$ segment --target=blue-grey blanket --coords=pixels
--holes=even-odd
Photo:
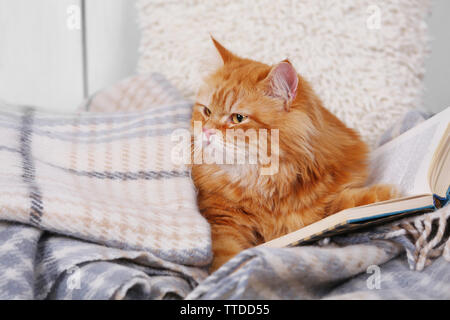
[[[254,248],[241,253],[205,280],[205,270],[176,264],[142,252],[124,251],[41,230],[31,226],[8,222],[0,222],[0,299],[229,299],[301,299],[418,298],[450,298],[450,266],[446,260],[450,260],[449,227],[450,207],[412,220],[404,220],[363,233],[332,238],[312,246],[284,249]],[[411,113],[405,117],[401,126],[406,129],[424,118],[418,113]]]
[[[255,248],[246,251],[234,258],[204,281],[192,292],[188,295],[187,299],[450,299],[450,242],[447,237],[450,224],[450,206],[436,212],[425,215],[417,219],[407,220],[353,235],[334,237],[329,243],[310,246],[278,249],[268,248]],[[438,226],[445,225],[446,232],[440,233],[432,230],[426,231],[427,225]],[[419,235],[413,231],[422,229],[423,233]]]

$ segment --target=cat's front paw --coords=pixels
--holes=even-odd
[[[388,200],[400,198],[402,195],[400,191],[397,186],[393,185],[377,185],[372,187],[374,191],[376,198],[375,202],[387,201]]]

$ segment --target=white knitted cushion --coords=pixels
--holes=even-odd
[[[169,1],[163,0],[138,0],[139,17],[142,34],[138,71],[142,73],[152,71],[162,72],[189,98],[193,98],[202,75],[198,70],[204,69],[204,58],[213,47],[208,35],[213,35],[229,49],[239,55],[268,63],[275,63],[287,58],[291,60],[299,73],[308,79],[327,107],[348,125],[358,130],[366,141],[373,147],[379,136],[407,110],[421,107],[424,69],[424,59],[428,51],[426,17],[430,9],[430,0],[277,0],[242,0],[238,1],[206,0]]]

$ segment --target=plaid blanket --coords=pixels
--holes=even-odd
[[[338,236],[322,241],[315,245],[301,247],[277,249],[260,247],[245,251],[231,260],[199,285],[195,290],[188,295],[187,299],[450,299],[450,243],[448,230],[450,229],[450,206],[441,210],[412,219],[408,219],[364,232],[343,236]]]
[[[87,287],[78,291],[78,298],[102,297],[106,298],[126,296],[119,289],[140,285],[151,297],[161,297],[175,291],[180,297],[207,275],[205,269],[211,259],[209,224],[199,213],[196,204],[196,194],[187,168],[171,161],[171,153],[174,143],[171,139],[171,132],[181,128],[188,129],[192,103],[181,100],[159,75],[150,75],[137,78],[94,96],[88,103],[93,111],[107,101],[113,109],[140,102],[142,110],[131,112],[58,114],[41,112],[29,107],[12,107],[2,104],[0,108],[0,218],[2,222],[0,232],[0,298],[27,298],[64,297],[54,280],[61,284],[71,268],[78,266],[80,273],[86,273],[81,282]],[[151,285],[153,274],[172,279],[160,287]],[[160,98],[151,100],[154,94]],[[58,290],[51,296],[51,290]],[[121,91],[125,86],[128,91]]]
[[[209,228],[195,208],[195,193],[185,168],[175,166],[164,158],[171,142],[167,140],[167,133],[175,128],[187,126],[191,107],[162,76],[154,74],[133,77],[98,93],[79,108],[93,112],[73,115],[44,114],[29,108],[11,108],[3,105],[0,109],[0,276],[0,299],[267,299],[445,298],[450,300],[450,269],[447,262],[450,258],[449,227],[450,207],[417,218],[404,220],[368,231],[324,240],[312,246],[283,249],[257,248],[244,251],[208,277],[206,267],[211,259]],[[381,138],[385,142],[425,119],[423,114],[412,112]]]

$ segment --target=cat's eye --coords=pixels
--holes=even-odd
[[[209,117],[211,114],[211,112],[209,108],[205,107],[204,106],[203,111],[205,115],[205,116]]]
[[[238,124],[243,122],[247,117],[243,115],[239,114],[233,114],[231,118],[231,119],[234,124]]]

